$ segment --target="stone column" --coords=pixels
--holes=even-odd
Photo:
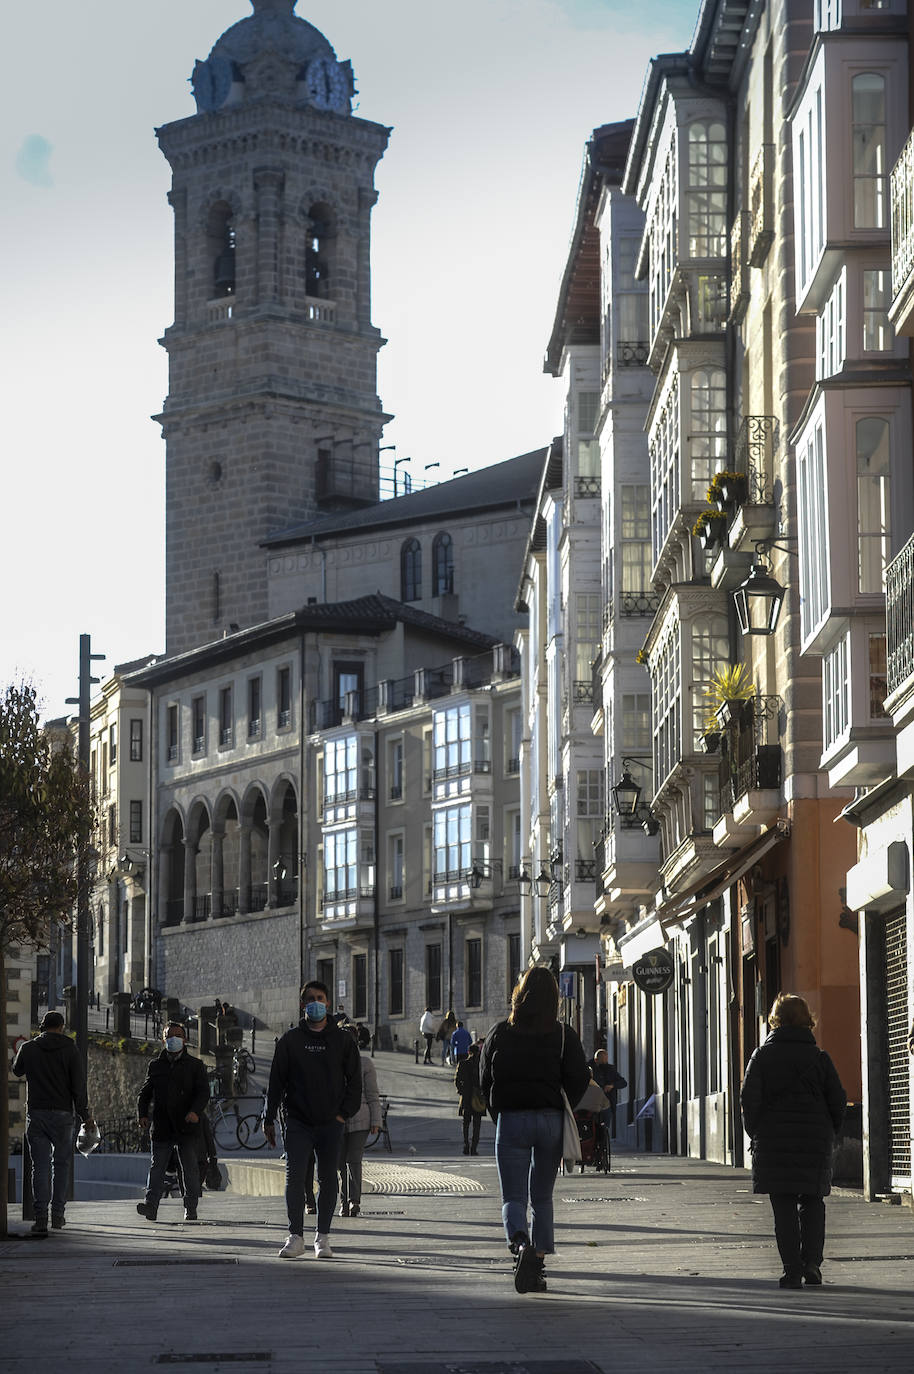
[[[371,273],[370,256],[371,234],[371,212],[378,199],[378,192],[372,188],[360,187],[359,194],[357,227],[358,239],[356,250],[357,257],[356,268],[357,281],[356,290],[356,326],[360,329],[368,329],[371,325]]]
[[[224,897],[223,848],[224,832],[212,830],[211,876],[211,891],[212,917],[217,918],[222,917]]]
[[[185,851],[184,864],[184,904],[183,921],[190,924],[195,920],[196,872],[195,868],[196,846],[195,842],[185,838],[183,842]]]
[[[173,845],[163,845],[159,848],[158,859],[158,870],[157,899],[158,923],[160,927],[167,924],[169,918],[168,907],[172,892],[171,886],[172,870]]]
[[[174,245],[174,325],[181,326],[187,322],[187,194],[185,188],[168,192],[168,200],[174,210],[174,224],[175,230]]]
[[[268,890],[267,907],[274,907],[278,905],[278,882],[276,866],[280,858],[279,848],[281,835],[279,821],[268,821],[267,878]]]
[[[251,909],[251,827],[249,823],[239,823],[239,913],[249,913]]]
[[[257,211],[257,304],[276,303],[279,299],[279,248],[281,213],[281,198],[284,182],[284,174],[280,169],[262,168],[254,170]]]

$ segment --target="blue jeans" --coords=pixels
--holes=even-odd
[[[50,1203],[52,1214],[63,1216],[67,1199],[71,1163],[73,1155],[75,1122],[72,1111],[37,1109],[28,1111],[26,1133],[32,1160],[32,1188],[36,1218],[46,1220]]]
[[[503,1202],[502,1213],[506,1237],[509,1242],[516,1232],[529,1234],[535,1251],[545,1253],[554,1253],[553,1189],[561,1158],[562,1146],[562,1111],[555,1109],[500,1111],[496,1127],[495,1154]],[[532,1217],[532,1228],[528,1229],[527,1214],[528,1200]]]
[[[151,1142],[151,1159],[146,1188],[146,1203],[156,1207],[163,1193],[165,1176],[174,1150],[178,1152],[180,1178],[185,1206],[195,1208],[200,1196],[199,1133],[186,1133],[161,1139],[153,1138]]]
[[[343,1123],[336,1120],[316,1126],[310,1126],[289,1115],[287,1120],[284,1141],[286,1156],[286,1184],[285,1195],[290,1235],[303,1235],[307,1167],[312,1154],[316,1155],[318,1184],[316,1231],[321,1234],[329,1233],[339,1193],[338,1172]]]

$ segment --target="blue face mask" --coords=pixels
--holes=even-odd
[[[327,1015],[328,1009],[325,1003],[317,1001],[313,1001],[306,1004],[304,1008],[305,1015],[308,1020],[314,1022],[319,1022],[325,1019]]]
[[[180,1053],[184,1047],[184,1041],[182,1037],[178,1036],[172,1036],[165,1039],[165,1047],[167,1052],[174,1054]]]

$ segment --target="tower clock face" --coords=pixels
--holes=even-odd
[[[309,101],[315,108],[343,113],[348,110],[350,93],[346,77],[339,63],[328,57],[320,57],[312,60],[307,67],[305,82]]]

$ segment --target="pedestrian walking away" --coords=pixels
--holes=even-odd
[[[371,1058],[361,1054],[361,1100],[357,1112],[347,1119],[344,1126],[339,1163],[340,1202],[339,1215],[343,1217],[359,1217],[362,1186],[362,1161],[368,1134],[377,1135],[381,1124],[381,1105],[376,1070]],[[350,1023],[346,1028],[358,1047],[358,1027]]]
[[[321,981],[311,981],[302,988],[300,999],[303,1014],[298,1026],[287,1031],[278,1041],[271,1068],[263,1129],[271,1146],[275,1145],[275,1118],[281,1107],[285,1110],[286,1202],[290,1233],[279,1254],[282,1259],[295,1259],[304,1253],[305,1178],[309,1157],[316,1154],[318,1179],[317,1222],[314,1245],[316,1258],[332,1258],[329,1235],[338,1196],[338,1170],[344,1123],[358,1111],[362,1093],[360,1055],[354,1038],[329,1018],[329,991]]]
[[[182,1023],[171,1021],[163,1029],[163,1050],[151,1061],[137,1100],[137,1114],[141,1129],[150,1127],[151,1155],[144,1202],[137,1204],[137,1213],[155,1222],[173,1150],[177,1152],[180,1180],[184,1202],[184,1219],[189,1222],[196,1221],[200,1189],[201,1118],[209,1100],[209,1087],[204,1063],[188,1053],[186,1029]]]
[[[450,1049],[450,1038],[457,1025],[457,1020],[454,1012],[451,1008],[439,1024],[435,1039],[441,1042],[441,1066],[448,1062]]]
[[[455,1086],[459,1095],[458,1115],[463,1119],[463,1154],[477,1155],[481,1123],[487,1106],[482,1096],[479,1077],[480,1061],[480,1044],[475,1042],[470,1045],[469,1053],[458,1061],[455,1076]]]
[[[51,1010],[43,1018],[38,1036],[21,1045],[12,1063],[12,1072],[18,1077],[25,1077],[27,1085],[27,1115],[26,1134],[32,1162],[32,1188],[35,1218],[31,1233],[36,1236],[47,1237],[49,1208],[52,1229],[61,1230],[65,1224],[65,1211],[73,1154],[75,1127],[74,1113],[88,1127],[95,1127],[89,1111],[83,1062],[75,1043],[66,1033],[64,1016]]]
[[[436,1028],[436,1019],[430,1006],[426,1008],[419,1025],[420,1034],[424,1036],[426,1043],[425,1055],[423,1060],[423,1064],[432,1064],[432,1049]]]
[[[563,1150],[563,1088],[573,1108],[579,1102],[591,1079],[581,1042],[573,1028],[558,1023],[558,983],[548,967],[529,968],[514,989],[510,1016],[490,1029],[481,1052],[480,1083],[489,1112],[496,1121],[495,1153],[502,1198],[502,1217],[509,1249],[515,1260],[515,1288],[521,1293],[546,1291],[544,1257],[554,1251],[553,1189]],[[528,1204],[533,1224],[528,1224]]]
[[[615,1121],[618,1090],[627,1087],[627,1079],[618,1072],[615,1065],[609,1061],[607,1051],[600,1048],[594,1055],[592,1063],[592,1073],[594,1080],[604,1092],[607,1100],[607,1105],[600,1114],[606,1130],[615,1133]]]
[[[833,1149],[846,1107],[846,1095],[829,1054],[819,1049],[813,1034],[815,1020],[805,999],[783,992],[775,1000],[767,1021],[771,1029],[763,1045],[756,1049],[749,1060],[741,1091],[743,1123],[751,1139],[753,1192],[768,1193],[773,1211],[776,1242],[784,1270],[778,1284],[785,1289],[820,1285],[825,1236],[825,1197],[830,1193]]]
[[[457,1026],[450,1038],[450,1055],[451,1063],[456,1065],[461,1060],[466,1058],[473,1040],[463,1021],[458,1021]]]

